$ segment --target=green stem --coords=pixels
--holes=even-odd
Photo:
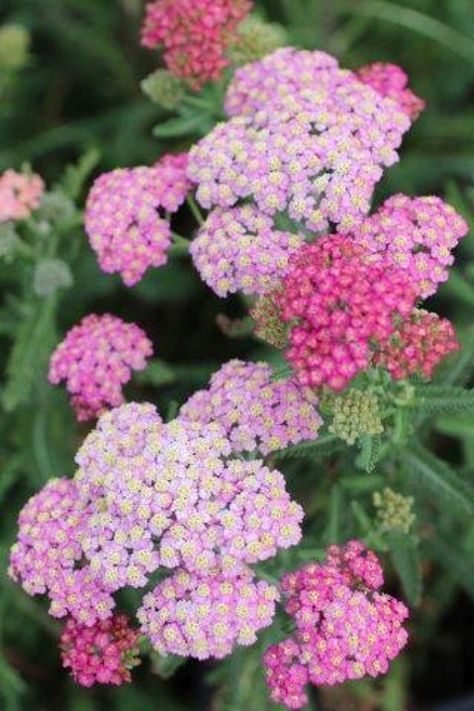
[[[187,203],[193,215],[200,226],[203,226],[205,222],[204,218],[197,204],[192,195],[188,195],[187,199]]]

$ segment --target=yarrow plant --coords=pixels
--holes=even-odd
[[[169,656],[224,660],[240,645],[254,647],[252,660],[265,675],[270,699],[291,709],[302,709],[309,701],[308,686],[328,687],[385,674],[408,640],[408,608],[395,596],[382,591],[386,553],[398,571],[408,603],[416,605],[421,581],[413,499],[383,484],[380,475],[396,481],[404,467],[434,483],[446,470],[418,451],[403,465],[404,447],[426,414],[420,402],[440,409],[448,396],[428,384],[440,362],[460,348],[452,323],[422,307],[447,277],[455,249],[468,228],[463,218],[440,198],[393,195],[371,212],[374,191],[386,168],[396,163],[403,137],[424,107],[401,67],[377,62],[350,72],[327,53],[284,47],[262,57],[262,47],[273,50],[283,40],[278,30],[250,16],[249,0],[155,0],[147,3],[141,43],[162,52],[164,65],[142,82],[143,91],[169,112],[190,101],[200,120],[190,122],[198,138],[184,153],[167,154],[151,165],[117,168],[94,179],[85,203],[84,228],[102,272],[119,275],[127,287],[137,286],[148,270],[188,254],[201,279],[220,299],[230,295],[250,314],[239,318],[240,335],[260,338],[257,361],[232,358],[204,377],[191,373],[200,388],[189,394],[179,383],[177,399],[160,413],[154,403],[139,401],[142,386],[151,400],[152,386],[176,384],[178,369],[153,356],[153,344],[142,329],[111,314],[88,314],[65,335],[49,357],[49,383],[65,385],[78,421],[99,420],[80,438],[73,476],[50,479],[19,513],[17,540],[11,549],[9,576],[30,595],[47,595],[52,616],[65,620],[60,642],[62,662],[80,685],[129,683],[140,652],[160,661]],[[72,275],[55,253],[38,254],[50,225],[77,217],[75,205],[54,191],[44,195],[41,177],[8,171],[0,177],[0,215],[6,252],[18,248],[35,261],[32,284],[36,295],[52,308],[57,290],[72,285]],[[31,223],[39,242],[38,253],[21,237],[21,222]],[[124,388],[135,371],[143,371],[137,381],[137,401],[128,402]],[[296,460],[313,460],[321,491]],[[137,304],[154,288],[151,279],[136,289]],[[356,497],[370,492],[374,521]],[[460,503],[451,473],[446,485],[451,497]],[[194,219],[192,239],[180,235]],[[357,469],[372,473],[371,478],[352,476]]]

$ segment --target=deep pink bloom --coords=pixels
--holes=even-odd
[[[236,39],[238,25],[251,10],[252,4],[249,0],[156,0],[147,4],[145,21],[142,30],[142,44],[151,49],[162,47],[164,51],[164,61],[169,70],[176,76],[186,79],[192,88],[198,90],[206,81],[219,79],[223,69],[230,64],[224,50]]]
[[[97,683],[115,685],[120,685],[131,681],[130,669],[138,664],[139,646],[139,631],[131,628],[126,615],[115,615],[107,620],[98,622],[92,628],[82,625],[72,618],[68,620],[61,635],[60,643],[63,666],[70,669],[72,675],[76,682],[82,686],[89,687]]]
[[[279,596],[277,589],[264,581],[256,581],[251,569],[243,568],[238,576],[227,578],[222,573],[194,576],[183,570],[179,570],[156,587],[154,591],[146,595],[138,614],[143,633],[150,638],[154,648],[161,654],[174,654],[205,659],[212,657],[221,658],[231,653],[235,644],[250,645],[256,641],[256,632],[272,623],[275,612],[275,603]]]
[[[328,549],[326,563],[311,563],[283,577],[281,587],[287,598],[286,610],[296,624],[296,631],[289,639],[268,648],[263,659],[269,686],[273,700],[292,709],[302,708],[307,702],[305,687],[308,681],[315,685],[334,685],[369,675],[375,677],[386,672],[390,661],[396,657],[407,642],[407,633],[403,626],[409,612],[401,601],[378,591],[384,582],[379,560],[358,541],[352,541],[344,546],[332,546]]]
[[[397,318],[407,318],[415,305],[415,293],[409,274],[382,257],[368,256],[365,250],[346,236],[332,235],[320,239],[312,245],[306,245],[294,256],[292,268],[282,283],[282,288],[276,295],[281,311],[283,321],[290,323],[289,338],[290,346],[286,356],[301,384],[317,388],[325,385],[334,390],[341,390],[360,372],[369,366],[377,343],[386,341],[394,332]]]
[[[383,96],[393,99],[408,116],[412,121],[416,120],[425,107],[425,101],[417,96],[408,86],[408,76],[400,66],[393,64],[380,62],[376,62],[359,68],[356,72],[359,79],[364,83],[369,85],[377,91]]]
[[[98,256],[100,267],[107,273],[120,273],[125,284],[131,287],[141,279],[149,267],[159,267],[167,263],[167,251],[171,243],[171,229],[166,213],[175,213],[185,199],[190,185],[186,176],[187,154],[165,156],[153,166],[117,169],[99,176],[94,183],[88,195],[85,216],[85,227],[91,245]]]
[[[22,174],[10,169],[4,172],[0,177],[0,222],[11,220],[19,220],[28,218],[33,210],[39,207],[41,198],[44,191],[44,183],[41,177],[35,174]]]
[[[66,381],[72,404],[80,421],[95,418],[109,407],[116,407],[123,402],[122,387],[131,379],[131,370],[141,370],[145,368],[147,359],[153,354],[152,345],[143,330],[133,323],[126,323],[120,319],[109,314],[100,315],[90,314],[70,330],[51,356],[49,371],[49,381],[54,384]]]

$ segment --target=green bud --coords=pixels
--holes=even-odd
[[[5,25],[0,28],[0,69],[13,70],[20,68],[27,63],[30,44],[30,34],[23,26],[11,24],[12,25]]]
[[[234,64],[241,65],[258,60],[264,57],[287,43],[287,36],[283,27],[274,23],[267,23],[255,15],[251,15],[244,20],[239,26],[235,44],[231,45],[228,51],[228,55]]]
[[[71,287],[73,280],[72,275],[68,265],[63,260],[57,259],[46,259],[41,261],[37,264],[34,272],[33,285],[34,290],[37,295],[42,297],[49,296],[55,293],[58,289]]]
[[[383,432],[383,427],[378,399],[371,391],[363,391],[354,389],[334,397],[332,402],[333,420],[328,430],[352,446],[359,437],[366,435],[374,436]]]
[[[391,488],[387,487],[380,492],[375,492],[372,497],[373,503],[377,511],[377,521],[381,530],[386,531],[400,531],[408,534],[416,518],[412,510],[414,501],[413,497],[406,497],[394,491]]]
[[[177,108],[180,104],[184,96],[184,84],[180,79],[174,76],[168,71],[164,69],[158,69],[141,81],[140,86],[143,93],[155,103],[167,110],[171,111]]]
[[[41,216],[48,222],[54,222],[72,217],[75,211],[75,206],[71,199],[63,193],[59,191],[54,191],[43,194],[40,207]]]

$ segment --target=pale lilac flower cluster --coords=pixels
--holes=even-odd
[[[312,391],[302,388],[293,379],[279,380],[272,380],[272,370],[265,362],[255,363],[231,360],[212,376],[208,389],[196,392],[182,407],[178,419],[199,422],[204,425],[213,421],[218,422],[224,429],[234,452],[252,452],[258,449],[263,455],[305,440],[314,440],[318,435],[318,430],[323,422],[316,408],[318,400]]]
[[[410,198],[400,193],[390,198],[373,214],[365,219],[352,234],[354,240],[365,247],[369,253],[383,253],[395,264],[408,270],[421,298],[425,298],[435,293],[439,283],[447,280],[448,274],[447,267],[454,262],[452,251],[467,233],[469,228],[464,219],[449,205],[436,196]]]
[[[9,574],[15,581],[20,583],[29,595],[48,594],[51,602],[50,615],[60,617],[70,614],[82,624],[91,625],[110,616],[114,603],[110,591],[105,588],[103,580],[95,576],[88,565],[84,565],[81,541],[87,525],[88,512],[83,505],[74,482],[66,479],[52,479],[39,493],[31,498],[20,513],[18,538],[11,551]]]
[[[260,61],[246,66],[237,72],[230,86],[226,105],[233,118],[219,125],[190,151],[188,175],[197,185],[197,198],[204,208],[232,206],[251,197],[261,211],[272,217],[282,211],[315,232],[326,230],[331,222],[345,229],[352,227],[368,212],[374,186],[382,176],[383,168],[397,161],[397,149],[410,121],[393,100],[385,98],[373,89],[359,81],[353,73],[338,68],[333,59],[321,53],[301,52],[288,48],[276,52]]]
[[[98,416],[109,407],[115,407],[123,403],[122,386],[131,379],[131,370],[144,370],[148,358],[153,354],[152,345],[143,330],[134,323],[127,323],[116,317],[109,314],[100,315],[90,314],[70,330],[51,356],[49,370],[49,380],[53,385],[65,380],[78,421],[88,420]]]
[[[303,237],[292,233],[274,229],[272,219],[253,205],[224,209],[218,208],[212,211],[191,244],[190,251],[195,266],[201,277],[213,290],[220,297],[240,291],[246,294],[264,294],[270,290],[286,272],[289,258],[303,244]]]
[[[225,577],[220,572],[194,576],[183,570],[177,571],[144,597],[143,604],[138,613],[138,617],[142,625],[142,632],[149,637],[155,649],[161,654],[174,654],[202,659],[223,657],[230,654],[235,644],[250,645],[256,641],[256,632],[272,623],[275,612],[275,603],[279,597],[277,589],[264,581],[256,581],[250,569],[245,569],[238,575],[231,578]]]
[[[171,243],[171,230],[167,213],[174,213],[184,201],[189,188],[189,183],[186,177],[187,155],[166,156],[152,167],[138,167],[117,169],[98,177],[90,190],[86,205],[85,226],[93,250],[97,253],[101,269],[108,273],[120,273],[125,284],[131,287],[141,279],[149,267],[160,267],[167,262],[167,251]]]
[[[309,702],[304,688],[308,682],[318,686],[338,684],[368,675],[375,677],[387,672],[390,661],[396,657],[407,642],[407,633],[403,626],[409,612],[402,602],[379,591],[383,583],[383,574],[376,556],[358,541],[352,541],[344,546],[330,546],[325,564],[310,563],[293,573],[286,574],[282,581],[282,590],[287,597],[286,609],[296,625],[296,630],[290,638],[268,648],[264,656],[267,679],[273,700],[291,709],[300,709]]]

